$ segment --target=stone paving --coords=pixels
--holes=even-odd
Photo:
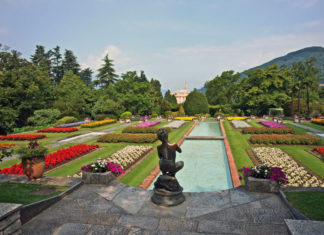
[[[115,179],[109,186],[93,185],[84,185],[61,200],[22,226],[23,234],[56,234],[60,235],[73,234],[185,234],[189,235],[200,234],[289,234],[286,224],[284,219],[293,219],[293,216],[277,194],[257,193],[246,192],[243,187],[227,190],[213,192],[185,193],[186,201],[180,205],[173,207],[158,207],[149,200],[153,191],[127,186]]]
[[[296,126],[310,131],[309,134],[311,134],[321,138],[324,138],[324,132],[318,129],[317,129],[310,127],[300,124],[296,123],[291,123]]]

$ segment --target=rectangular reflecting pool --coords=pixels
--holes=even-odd
[[[182,153],[177,153],[176,161],[184,161],[184,168],[177,173],[176,177],[183,188],[183,192],[207,192],[228,189],[233,188],[224,142],[223,140],[185,140],[181,146]],[[218,122],[199,122],[189,135],[192,136],[221,136],[221,130]],[[150,189],[154,189],[154,181],[149,188]]]

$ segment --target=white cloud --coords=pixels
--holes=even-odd
[[[318,0],[293,0],[293,4],[295,7],[299,7],[308,8],[315,6],[317,4]]]
[[[163,89],[175,90],[184,88],[185,81],[189,83],[189,89],[202,87],[207,80],[211,80],[222,72],[228,70],[232,70],[239,72],[262,64],[277,57],[286,55],[287,53],[310,46],[324,46],[324,33],[319,32],[315,34],[298,34],[276,35],[264,38],[260,38],[250,41],[239,41],[226,45],[221,46],[209,45],[175,48],[168,48],[158,53],[146,53],[130,51],[125,51],[115,46],[109,45],[100,56],[90,56],[84,64],[93,68],[97,68],[102,64],[101,60],[107,51],[114,62],[116,70],[119,74],[128,70],[144,70],[148,78],[153,77],[160,80]]]

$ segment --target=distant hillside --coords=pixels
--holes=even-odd
[[[268,66],[274,64],[278,64],[279,66],[286,65],[290,67],[294,62],[298,62],[301,61],[303,62],[311,57],[313,57],[317,59],[317,61],[315,65],[321,69],[322,77],[322,81],[319,83],[324,83],[324,48],[322,47],[317,47],[313,46],[315,47],[309,47],[293,52],[291,52],[284,56],[276,58],[268,62],[256,67],[246,70],[248,71],[253,70],[259,68],[265,69]]]

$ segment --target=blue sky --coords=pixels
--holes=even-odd
[[[311,46],[324,46],[324,1],[318,0],[146,0],[57,0],[53,1],[45,0],[0,0],[0,43],[7,45],[23,53],[23,57],[29,58],[34,51],[36,45],[43,45],[47,49],[51,49],[58,45],[63,49],[69,49],[73,51],[82,67],[91,67],[94,71],[102,64],[102,59],[107,52],[114,61],[115,67],[118,74],[131,70],[144,70],[147,77],[159,79],[163,89],[177,90],[182,89],[186,81],[190,89],[202,87],[206,81],[212,79],[223,71],[231,69],[238,72],[261,64],[289,52]]]

